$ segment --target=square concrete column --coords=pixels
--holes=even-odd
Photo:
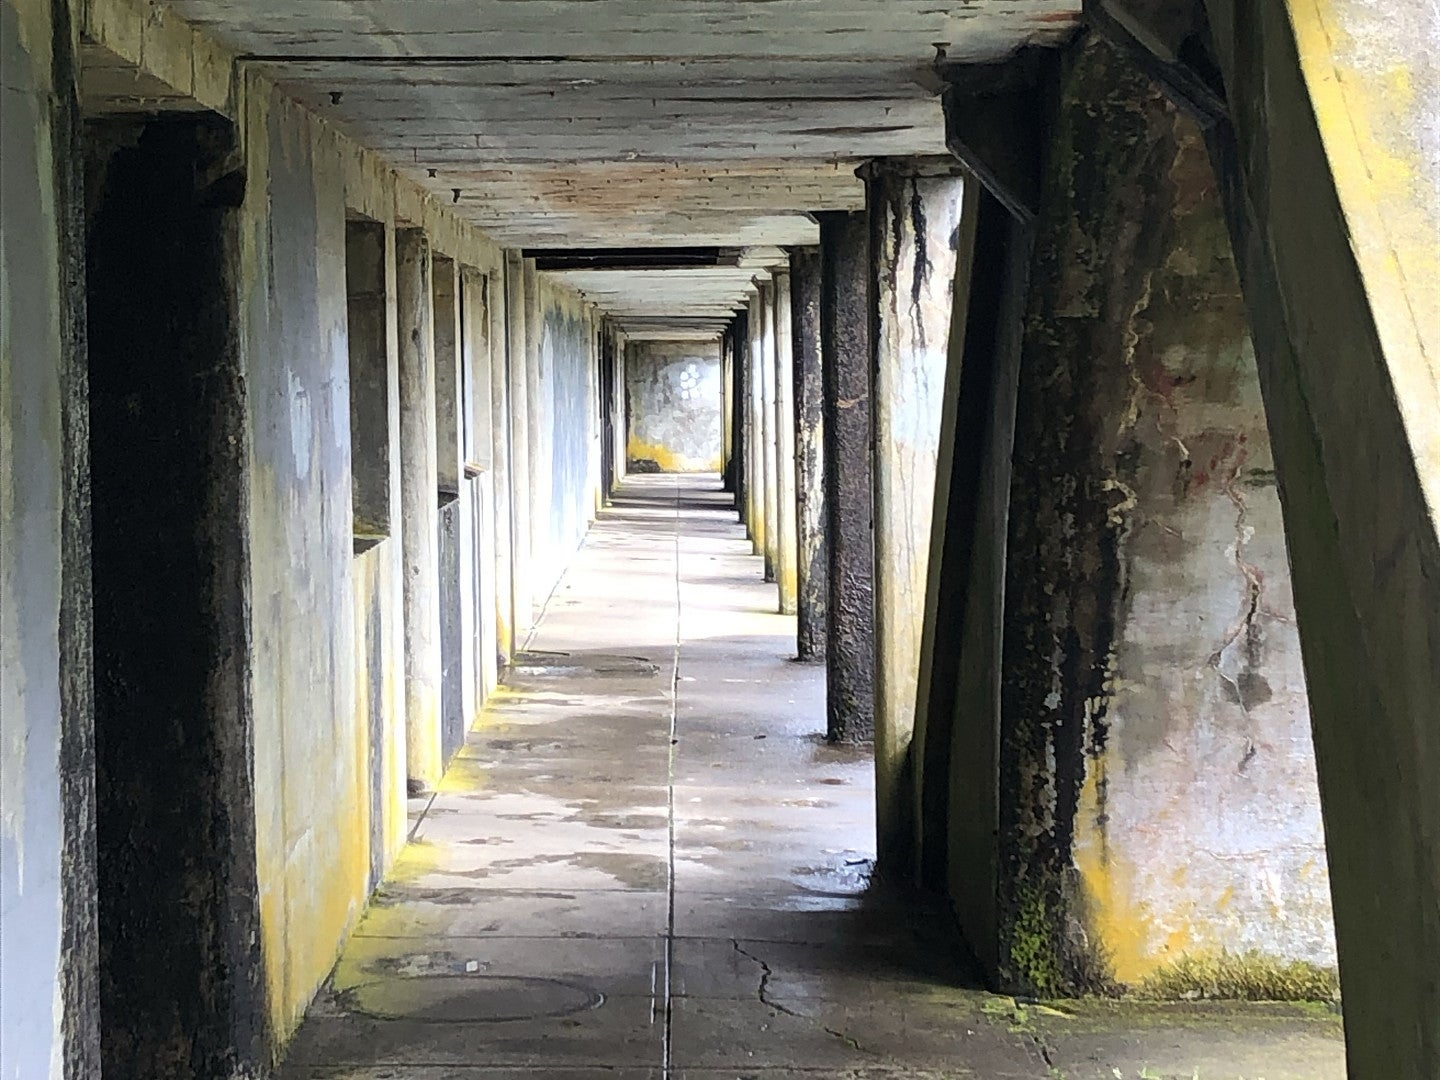
[[[797,658],[803,661],[823,661],[825,654],[825,616],[828,586],[823,459],[822,383],[820,344],[820,248],[810,247],[791,250],[790,291],[793,386],[792,392],[795,439],[797,560]]]
[[[490,274],[470,266],[462,268],[462,308],[466,347],[462,378],[465,417],[463,455],[466,479],[473,494],[473,539],[468,553],[473,567],[473,610],[468,617],[477,661],[474,676],[477,707],[482,707],[498,683],[498,656],[495,541],[495,475],[491,427],[493,414],[491,369],[494,352],[492,333]]]
[[[506,253],[505,292],[507,359],[510,407],[508,419],[510,440],[511,484],[512,607],[514,618],[512,632],[517,650],[533,621],[531,539],[529,408],[529,392],[524,260],[518,251]]]
[[[927,581],[956,259],[964,186],[957,161],[944,158],[871,162],[865,169],[870,236],[870,289],[873,336],[870,343],[872,398],[874,546],[874,679],[877,819],[881,862],[905,859],[912,844],[913,777],[908,757],[914,724],[927,591]]]
[[[433,304],[430,245],[422,229],[397,229],[397,316],[400,345],[399,373],[401,490],[407,752],[407,773],[411,794],[433,790],[443,771],[441,735],[441,654],[439,593],[436,423]]]
[[[537,614],[553,583],[548,567],[552,543],[552,516],[550,512],[550,491],[553,467],[553,442],[550,436],[550,385],[545,366],[542,306],[537,268],[534,259],[525,259],[523,263],[524,313],[526,341],[525,358],[527,383],[528,495],[531,577],[531,603]]]
[[[826,612],[827,737],[833,741],[865,741],[874,735],[873,666],[873,585],[869,315],[869,235],[865,214],[844,212],[819,213],[822,264],[820,306],[826,519],[829,542],[828,601]]]
[[[793,363],[791,326],[790,275],[787,270],[776,271],[772,293],[772,309],[774,313],[775,393],[777,484],[777,557],[776,576],[779,594],[779,609],[782,614],[796,614],[798,582],[796,480],[796,434],[793,404]]]
[[[760,325],[760,346],[758,352],[760,403],[761,461],[764,509],[763,514],[764,527],[762,538],[766,581],[775,581],[779,562],[779,504],[776,413],[776,360],[774,304],[774,282],[757,280]]]
[[[487,314],[490,326],[491,363],[489,368],[491,421],[489,430],[491,446],[491,468],[493,480],[493,526],[495,574],[495,607],[497,664],[508,664],[513,654],[515,618],[512,574],[513,570],[512,517],[514,505],[511,457],[510,414],[510,382],[508,373],[503,268],[487,272]]]
[[[761,369],[763,349],[762,344],[763,317],[761,313],[760,297],[758,290],[749,298],[747,364],[749,383],[749,406],[746,420],[747,432],[747,524],[754,554],[763,556],[765,552],[765,513],[763,449],[763,398]]]

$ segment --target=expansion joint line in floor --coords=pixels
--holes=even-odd
[[[675,628],[670,685],[670,707],[667,766],[667,910],[664,955],[663,990],[662,1080],[670,1080],[672,1069],[673,1001],[672,985],[676,916],[675,852],[676,842],[675,785],[675,764],[678,716],[678,694],[682,629],[681,588],[681,511],[679,482],[677,477],[673,483],[674,506],[673,529]]]

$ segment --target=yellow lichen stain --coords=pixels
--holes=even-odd
[[[1076,812],[1074,831],[1074,859],[1082,881],[1089,932],[1098,939],[1099,951],[1110,960],[1112,977],[1124,984],[1136,984],[1173,956],[1179,955],[1191,944],[1189,925],[1182,922],[1170,930],[1156,947],[1157,926],[1146,904],[1134,902],[1136,875],[1133,865],[1118,857],[1106,840],[1100,796],[1106,766],[1102,758],[1092,759]]]
[[[690,457],[661,445],[649,443],[632,436],[627,444],[627,455],[630,461],[652,461],[661,473],[715,472],[720,470],[721,464],[718,454],[712,458],[700,459]]]

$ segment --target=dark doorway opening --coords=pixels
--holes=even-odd
[[[247,1074],[263,1062],[264,1005],[256,880],[249,682],[246,429],[236,281],[237,211],[244,189],[234,128],[210,113],[104,118],[86,124],[87,283],[93,522],[94,649],[102,1052],[106,1078],[169,1078]]]

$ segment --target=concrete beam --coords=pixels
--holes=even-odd
[[[821,278],[820,317],[824,412],[826,528],[829,539],[827,626],[827,737],[832,741],[865,741],[874,735],[873,663],[873,599],[871,381],[870,376],[869,233],[865,215],[839,212],[818,215],[821,229]]]
[[[433,301],[430,245],[422,229],[408,228],[397,230],[397,313],[400,343],[400,384],[401,534],[404,556],[404,593],[407,774],[412,794],[434,790],[444,769],[441,739],[441,672],[439,595],[436,426]]]
[[[876,791],[881,863],[905,864],[911,856],[914,773],[910,757],[925,614],[926,591],[954,285],[964,200],[975,201],[975,184],[968,185],[957,162],[941,159],[921,162],[873,162],[865,168],[869,230],[870,373],[872,386],[874,595],[874,710],[877,780]]]

